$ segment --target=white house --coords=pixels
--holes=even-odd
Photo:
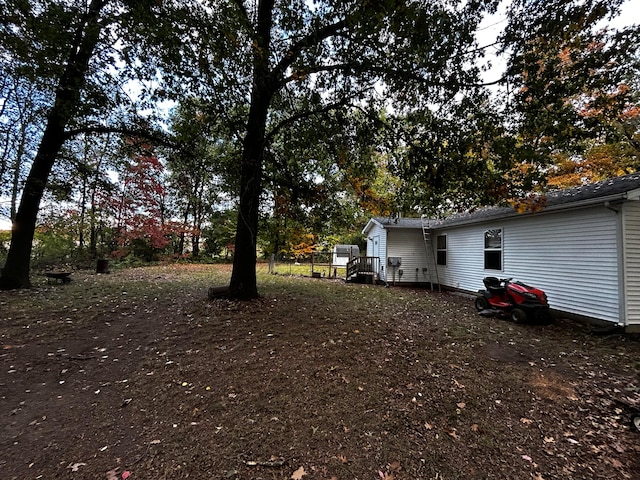
[[[429,265],[427,253],[423,236],[422,219],[407,218],[375,217],[369,221],[362,232],[367,238],[367,256],[380,258],[379,269],[376,273],[379,279],[390,284],[427,284],[429,280],[428,271]]]
[[[486,276],[511,277],[545,290],[554,310],[624,326],[629,331],[640,331],[640,172],[581,187],[550,193],[541,201],[539,210],[520,213],[509,207],[490,207],[427,224],[424,230],[421,219],[371,219],[362,231],[367,237],[367,255],[381,258],[379,277],[391,284],[388,257],[400,257],[404,275],[395,277],[395,283],[424,283],[429,280],[428,267],[431,255],[437,265],[437,283],[446,288],[469,292],[483,288],[482,279]]]

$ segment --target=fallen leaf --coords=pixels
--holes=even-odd
[[[618,443],[611,444],[611,446],[615,451],[616,451],[619,453],[624,453],[625,451],[624,447]]]
[[[121,476],[122,478],[122,480],[127,480],[127,479],[131,474],[132,473],[128,471],[124,471]]]
[[[545,442],[543,443],[555,443],[555,439],[552,437],[547,437],[545,436],[543,441]]]
[[[532,458],[530,456],[526,455],[523,455],[520,457],[527,461],[532,462]]]
[[[455,428],[449,428],[451,429],[447,430],[447,434],[452,437],[452,438],[457,439],[459,438],[457,434],[457,432]]]
[[[424,426],[427,430],[431,430],[433,429],[433,425],[427,422],[425,422]]]
[[[67,468],[70,469],[71,469],[72,472],[77,472],[79,468],[79,467],[84,466],[87,464],[85,463],[76,463],[72,464],[69,464]]]
[[[118,477],[119,468],[115,468],[111,470],[106,472],[106,479],[109,480],[119,480]]]
[[[474,432],[478,432],[479,430],[479,426],[478,424],[474,424],[471,426],[471,430]]]
[[[607,458],[606,460],[610,462],[613,467],[616,468],[620,469],[623,466],[621,462],[614,458]]]
[[[522,417],[524,418],[520,418],[520,422],[526,425],[528,425],[534,423],[534,421],[530,419],[526,418]]]
[[[458,408],[462,409],[465,408],[466,404],[464,402],[460,402],[456,404]]]
[[[389,466],[389,468],[392,472],[396,472],[400,470],[401,466],[400,462],[398,460],[394,460]]]
[[[307,474],[307,473],[304,468],[302,466],[294,472],[290,478],[293,480],[301,480],[303,476]]]
[[[337,455],[337,459],[342,463],[344,464],[348,463],[348,460],[346,456],[342,455]]]

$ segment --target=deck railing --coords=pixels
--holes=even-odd
[[[362,257],[355,257],[347,263],[347,280],[359,275],[373,275],[378,273],[379,269],[380,261],[379,257],[360,256]]]

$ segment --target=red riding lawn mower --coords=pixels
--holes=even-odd
[[[551,320],[551,316],[546,294],[541,290],[520,282],[512,282],[510,278],[500,279],[496,277],[485,277],[483,280],[486,290],[479,290],[475,302],[475,306],[480,315],[487,316],[497,315],[502,316],[507,316],[515,323],[532,322],[537,323],[547,323]]]

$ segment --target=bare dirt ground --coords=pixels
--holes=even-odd
[[[48,285],[41,279],[32,291],[0,292],[0,470],[4,479],[358,479],[640,479],[640,434],[629,428],[630,405],[640,405],[640,341],[634,336],[592,336],[585,326],[562,320],[546,326],[516,325],[502,319],[477,317],[468,298],[428,291],[343,284],[339,281],[260,275],[261,299],[245,303],[206,300],[207,286],[224,284],[229,278],[229,267],[185,265],[126,270],[104,275],[74,272],[71,285]]]

